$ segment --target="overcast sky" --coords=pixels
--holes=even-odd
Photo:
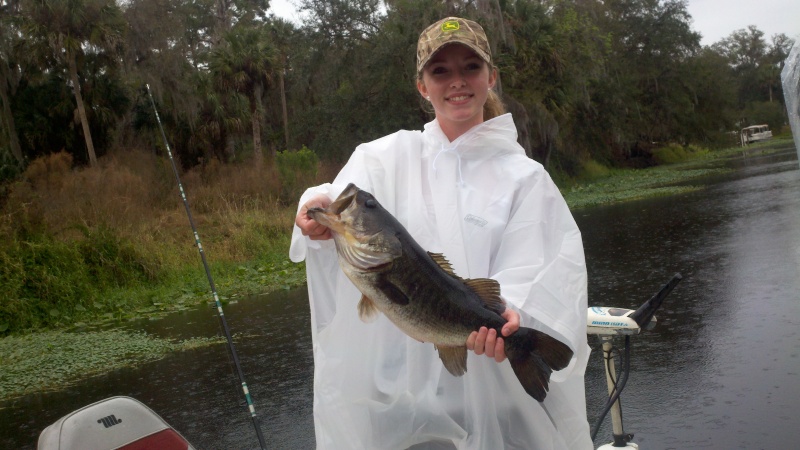
[[[745,29],[750,25],[754,25],[763,32],[768,44],[774,34],[783,33],[800,43],[800,0],[688,0],[688,10],[693,19],[692,29],[702,35],[701,45],[710,45],[728,36],[736,30]],[[299,19],[293,5],[294,0],[271,0],[270,4],[274,13],[278,16],[297,22]]]
[[[750,25],[754,25],[763,32],[768,44],[774,34],[783,33],[800,43],[800,0],[688,0],[688,11],[693,18],[692,29],[702,35],[701,44],[710,45],[728,36],[736,30],[745,29]]]

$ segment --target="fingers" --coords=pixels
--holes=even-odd
[[[306,228],[300,227],[303,234],[307,236],[313,240],[321,240],[330,239],[331,237],[330,229],[325,226],[320,224],[312,219],[309,219]]]
[[[475,343],[477,339],[478,333],[479,332],[473,331],[468,337],[466,344],[468,350],[473,351],[475,350]]]
[[[504,339],[502,337],[498,337],[496,341],[494,353],[494,357],[496,362],[501,363],[506,359],[504,343]]]
[[[484,354],[485,350],[485,344],[488,333],[488,329],[485,327],[481,327],[477,332],[473,331],[469,336],[467,340],[467,349],[474,351],[476,354],[480,355]]]
[[[503,338],[497,336],[497,331],[493,329],[487,329],[487,327],[482,327],[477,331],[473,331],[468,337],[466,345],[468,349],[473,351],[476,355],[481,355],[485,354],[488,357],[495,359],[498,363],[504,361],[506,357],[504,349],[504,342]]]
[[[331,202],[327,196],[323,195],[316,195],[307,201],[300,209],[295,219],[295,223],[301,231],[303,235],[307,236],[313,240],[324,240],[332,238],[329,228],[317,222],[308,216],[307,212],[311,208],[319,207],[320,208],[326,208]]]

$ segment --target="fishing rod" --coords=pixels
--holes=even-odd
[[[233,341],[223,310],[209,267],[190,209],[186,195],[168,142],[152,95],[149,84],[146,84],[148,95],[153,108],[158,125],[176,178],[180,193],[195,239],[211,289],[219,317],[225,333],[228,345],[242,388],[243,393],[254,425],[261,449],[265,450],[266,446],[257,417],[255,410],[234,345]]]

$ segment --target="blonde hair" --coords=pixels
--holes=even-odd
[[[484,121],[486,121],[504,114],[507,112],[505,106],[502,101],[499,95],[495,91],[494,89],[489,90],[487,99],[483,107],[483,115]]]

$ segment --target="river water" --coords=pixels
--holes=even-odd
[[[636,308],[678,272],[684,276],[657,315],[658,325],[654,330],[632,338],[631,374],[622,396],[625,429],[643,449],[763,449],[796,448],[800,427],[800,209],[800,172],[794,147],[788,142],[778,152],[735,157],[713,165],[734,168],[734,172],[702,179],[705,189],[693,193],[579,210],[574,214],[583,234],[589,271],[590,305]],[[0,449],[34,449],[41,430],[72,410],[114,395],[131,396],[150,406],[199,449],[244,449],[259,448],[253,424],[245,407],[227,348],[219,346],[174,354],[144,366],[95,377],[59,392],[32,395],[0,404]],[[237,349],[269,449],[313,449],[312,372],[308,306],[303,288],[249,299],[225,306],[227,321],[237,337]],[[211,307],[175,314],[166,319],[136,322],[133,327],[161,336],[175,338],[219,335],[220,325]],[[598,338],[589,336],[593,351],[586,377],[589,420],[593,424],[607,396]],[[597,445],[611,441],[610,416],[599,430]]]

